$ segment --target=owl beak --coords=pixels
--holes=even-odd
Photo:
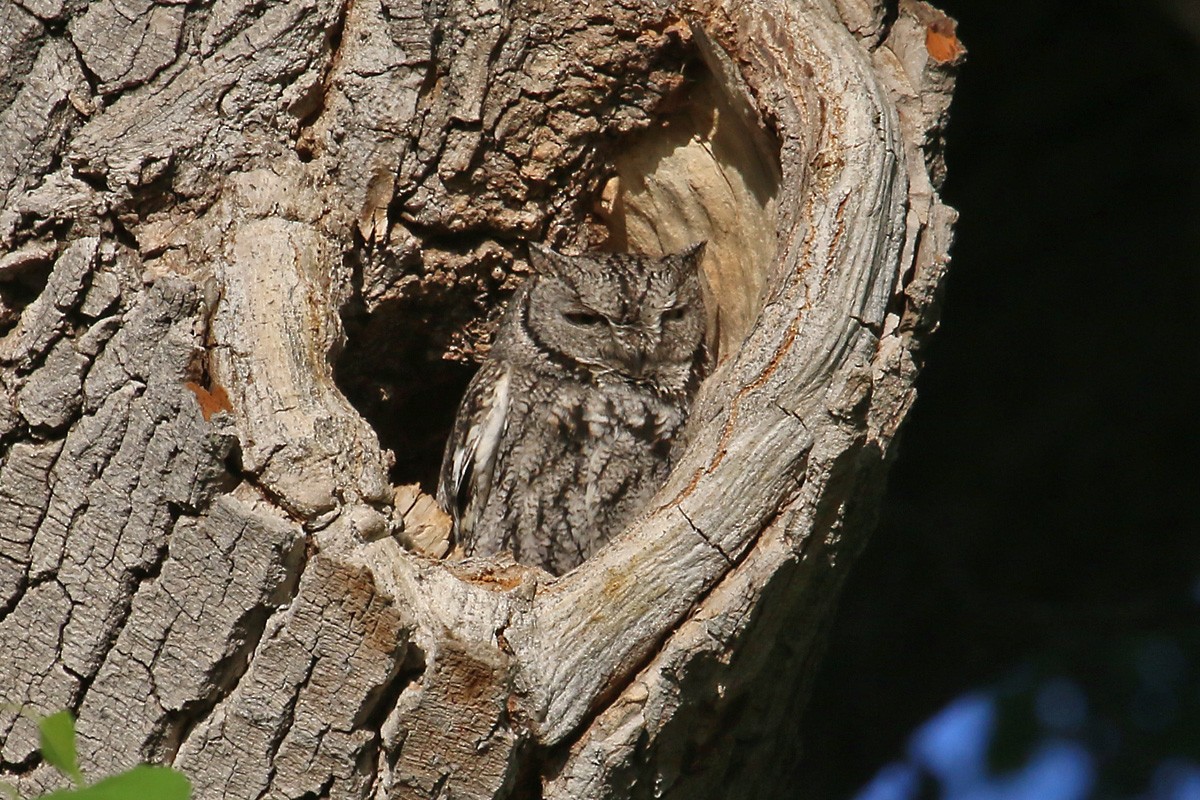
[[[615,355],[622,371],[626,376],[637,381],[645,379],[648,375],[649,370],[650,354],[654,352],[657,342],[655,338],[643,332],[634,330],[625,330],[617,337],[618,351]]]
[[[627,349],[622,355],[621,362],[625,372],[629,377],[636,378],[643,378],[646,364],[645,354],[641,350],[633,349]]]

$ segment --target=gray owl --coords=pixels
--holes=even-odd
[[[519,563],[538,565],[557,575],[575,567],[633,520],[663,483],[681,446],[681,433],[705,365],[705,319],[698,272],[703,243],[662,259],[626,254],[565,255],[531,246],[532,275],[515,293],[499,325],[490,355],[468,386],[444,453],[437,501],[453,520],[453,535],[465,555],[489,555],[508,550]]]

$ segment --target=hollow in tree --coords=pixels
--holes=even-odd
[[[89,775],[147,760],[175,763],[206,797],[791,797],[785,765],[802,735],[804,698],[842,578],[867,536],[937,307],[954,213],[939,200],[942,133],[960,46],[946,17],[915,0],[759,0],[668,5],[621,0],[497,3],[485,0],[164,4],[99,0],[82,8],[49,0],[9,0],[0,7],[0,244],[0,693],[0,776],[32,792],[54,783],[25,710],[74,709]],[[703,239],[714,367],[692,410],[693,436],[665,484],[635,524],[562,577],[500,559],[455,561],[430,492],[453,411],[506,296],[527,271],[527,244],[660,255]]]

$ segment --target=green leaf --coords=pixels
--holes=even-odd
[[[16,787],[8,783],[0,782],[0,793],[12,800],[20,800],[20,796]]]
[[[43,796],[40,800],[188,800],[191,796],[191,786],[189,780],[181,773],[171,768],[162,766],[140,765],[128,771],[107,778],[85,788],[62,790]]]
[[[64,710],[43,718],[39,722],[40,746],[42,757],[64,775],[71,779],[78,786],[83,786],[84,780],[78,765],[75,742],[75,729],[74,718],[70,711]]]

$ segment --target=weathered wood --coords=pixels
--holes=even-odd
[[[85,770],[98,774],[146,759],[173,762],[192,777],[199,797],[791,797],[770,765],[797,742],[804,698],[842,578],[869,532],[895,434],[912,402],[922,342],[934,330],[954,212],[940,202],[941,139],[959,47],[950,22],[927,4],[906,0],[890,15],[878,0],[693,0],[670,7],[628,0],[496,2],[484,0],[184,4],[105,0],[76,12],[53,0],[1,0],[0,168],[0,701],[33,711],[76,710]],[[558,578],[513,563],[446,560],[446,523],[403,465],[431,460],[419,405],[456,403],[436,379],[419,395],[433,356],[464,360],[485,350],[488,313],[525,270],[523,241],[660,251],[708,239],[705,267],[719,367],[701,390],[686,456],[640,521],[577,570]],[[31,791],[54,785],[29,718],[0,705],[0,775]]]

